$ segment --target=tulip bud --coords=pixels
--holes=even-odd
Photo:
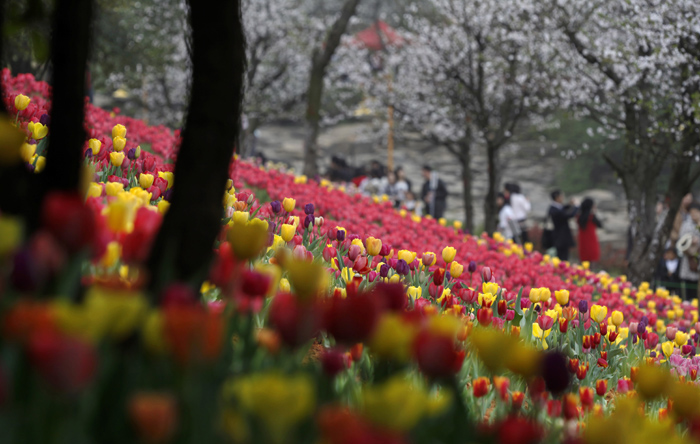
[[[410,269],[408,264],[405,260],[401,259],[400,258],[397,262],[395,269],[397,273],[398,274],[404,276],[409,274],[410,273]]]
[[[439,268],[434,271],[433,276],[433,283],[436,285],[442,285],[444,281],[445,275],[445,269],[443,268]]]
[[[98,155],[101,149],[101,141],[97,139],[90,139],[88,143],[89,147],[92,151],[93,155]]]
[[[274,202],[273,200],[270,204],[271,209],[274,214],[278,214],[281,211],[282,207],[280,202],[276,200]]]
[[[481,273],[483,282],[490,282],[492,277],[492,273],[490,267],[483,267]]]
[[[150,188],[153,184],[154,180],[154,176],[151,174],[142,173],[139,177],[139,184],[141,188],[146,189]]]
[[[113,127],[112,132],[112,136],[113,138],[118,137],[122,137],[123,139],[126,135],[127,130],[125,126],[120,124],[118,124]]]
[[[315,204],[309,203],[305,205],[304,210],[305,214],[310,215],[314,214],[314,205]]]
[[[284,198],[282,205],[285,210],[285,211],[289,213],[293,211],[296,205],[296,200],[292,198]]]
[[[468,272],[470,273],[474,273],[476,270],[477,266],[476,262],[472,260],[472,261],[469,262],[468,268]]]
[[[123,151],[125,147],[126,143],[126,139],[122,137],[115,137],[113,140],[113,145],[114,151],[119,152]]]
[[[507,308],[507,302],[504,300],[499,300],[497,305],[497,309],[499,316],[503,316],[506,314]]]
[[[445,247],[442,251],[442,257],[445,262],[445,263],[449,263],[453,261],[456,255],[456,250],[454,247],[448,246],[449,247]]]
[[[123,162],[125,157],[123,153],[119,152],[113,152],[111,153],[110,154],[110,160],[112,164],[116,167],[120,167],[121,166]]]
[[[296,228],[292,225],[287,224],[283,224],[281,227],[281,234],[280,234],[282,238],[285,242],[290,242],[296,233]]]
[[[319,228],[324,226],[325,221],[323,217],[319,216],[314,218],[314,226],[319,227]]]
[[[583,314],[587,313],[588,311],[588,303],[586,300],[583,300],[579,301],[579,312]]]
[[[15,102],[14,100],[15,107],[18,111],[22,111],[26,109],[30,103],[32,99],[22,94],[20,94],[15,97]]]
[[[423,266],[428,267],[434,265],[436,262],[436,256],[434,253],[430,252],[424,252],[421,258],[421,262]]]
[[[605,395],[606,394],[608,389],[607,380],[604,380],[600,379],[596,381],[596,394],[601,397]]]
[[[455,278],[459,278],[462,275],[464,268],[462,265],[455,261],[452,261],[450,265],[450,275]]]

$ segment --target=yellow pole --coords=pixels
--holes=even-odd
[[[387,144],[388,158],[387,164],[389,172],[394,170],[394,161],[393,157],[394,151],[394,109],[393,105],[389,105],[388,112],[388,128],[389,126]],[[392,91],[392,77],[389,73],[388,80],[388,90],[390,94]]]

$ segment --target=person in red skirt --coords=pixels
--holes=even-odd
[[[594,201],[590,198],[585,198],[581,204],[579,209],[578,222],[578,235],[579,257],[582,262],[586,261],[592,263],[600,261],[600,247],[596,231],[597,228],[602,228],[602,224],[595,214],[595,208]]]

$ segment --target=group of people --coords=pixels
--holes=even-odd
[[[583,262],[595,263],[600,260],[600,247],[596,230],[602,227],[602,223],[596,214],[594,201],[590,198],[584,198],[579,206],[572,199],[565,203],[565,194],[560,190],[556,190],[551,193],[551,202],[548,210],[546,227],[548,222],[551,221],[551,230],[546,228],[542,238],[546,248],[555,248],[557,257],[562,260],[568,260],[571,248],[577,245],[570,227],[569,220],[575,217],[578,228],[577,234],[579,259]]]
[[[410,212],[421,215],[430,215],[437,219],[443,217],[445,213],[448,193],[445,183],[431,167],[427,165],[423,166],[422,171],[424,182],[420,192],[420,200],[418,199],[411,180],[407,177],[403,167],[399,166],[392,171],[376,160],[363,167],[352,167],[341,157],[333,156],[326,176],[328,180],[335,182],[352,183],[365,195],[386,195],[396,208],[403,208]]]

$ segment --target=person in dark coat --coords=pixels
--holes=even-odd
[[[422,170],[425,181],[422,188],[421,196],[425,206],[424,215],[430,214],[433,218],[438,219],[443,217],[446,208],[447,190],[445,183],[439,178],[436,172],[434,172],[430,166],[425,165]]]
[[[566,205],[563,204],[564,200],[564,195],[559,189],[551,193],[552,201],[548,211],[548,216],[552,219],[553,227],[553,234],[554,246],[557,252],[557,257],[562,260],[568,260],[569,256],[569,250],[576,245],[569,224],[569,219],[574,218],[578,212],[578,208],[571,202]]]

